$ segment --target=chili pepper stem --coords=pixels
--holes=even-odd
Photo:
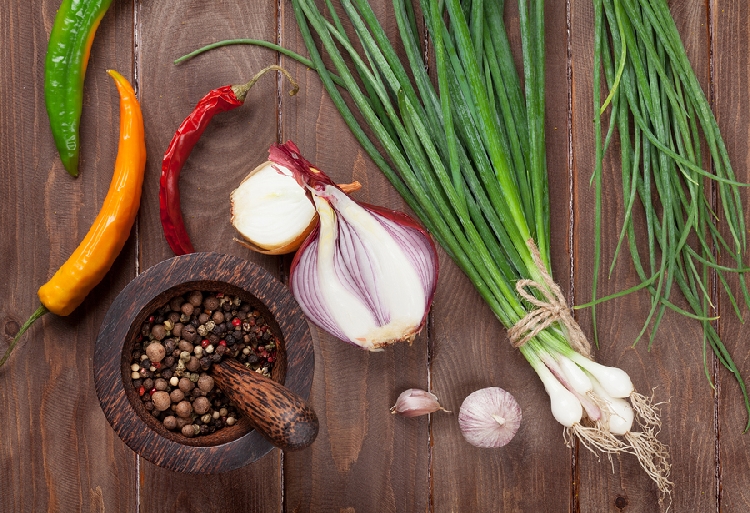
[[[277,65],[270,65],[257,73],[250,81],[245,84],[232,86],[232,90],[239,101],[244,102],[248,91],[263,75],[269,71],[279,71],[287,78],[294,88],[289,92],[290,96],[294,96],[299,91],[299,84],[294,80],[289,72],[283,68]]]
[[[37,319],[38,319],[50,311],[44,305],[40,305],[39,307],[28,319],[21,327],[11,343],[0,361],[0,367],[2,367],[10,355],[10,354],[15,347],[20,338]]]

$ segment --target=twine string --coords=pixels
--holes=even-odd
[[[542,284],[534,280],[524,279],[517,281],[515,287],[518,294],[535,308],[529,312],[512,327],[508,330],[508,336],[512,345],[517,348],[521,347],[548,327],[557,322],[566,330],[568,341],[572,348],[584,356],[589,357],[591,349],[590,344],[585,335],[571,313],[562,290],[554,281],[543,262],[539,250],[534,241],[530,239],[527,243],[534,261],[542,278]],[[538,291],[542,297],[541,299],[528,291],[533,288]]]

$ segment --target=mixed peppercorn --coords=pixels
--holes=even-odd
[[[186,437],[205,435],[235,424],[238,418],[238,411],[215,385],[209,371],[212,365],[228,357],[235,359],[254,371],[270,376],[276,357],[278,340],[260,312],[239,297],[216,292],[193,291],[185,295],[176,297],[150,315],[142,325],[132,352],[131,367],[132,383],[146,410],[163,424],[166,429],[179,432]]]

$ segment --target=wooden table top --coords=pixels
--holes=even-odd
[[[102,21],[93,46],[85,84],[80,175],[76,180],[64,171],[53,144],[43,99],[44,55],[59,0],[6,0],[0,10],[0,59],[0,259],[6,278],[0,281],[1,352],[38,304],[37,290],[71,254],[89,228],[109,187],[117,146],[118,96],[106,69],[117,69],[137,86],[145,121],[148,157],[142,201],[136,227],[112,269],[76,312],[67,317],[45,316],[27,334],[0,375],[0,511],[193,512],[566,512],[660,512],[657,490],[632,456],[597,457],[580,445],[565,447],[562,427],[553,420],[544,387],[521,355],[508,344],[505,331],[459,269],[441,252],[441,275],[428,326],[411,346],[402,344],[380,353],[363,352],[314,329],[315,373],[310,400],[320,419],[320,434],[311,448],[285,454],[276,449],[248,467],[218,475],[187,475],[164,470],[136,456],[117,436],[104,417],[94,389],[92,359],[98,327],[114,298],[138,273],[172,256],[160,228],[158,192],[161,158],[177,126],[206,92],[221,85],[246,82],[258,69],[280,61],[302,85],[298,96],[287,97],[287,83],[266,77],[250,91],[245,107],[215,117],[183,170],[180,188],[187,227],[198,251],[212,250],[247,258],[287,281],[290,258],[259,256],[236,244],[229,220],[229,193],[266,155],[271,142],[294,140],[305,156],[339,182],[360,181],[364,187],[353,196],[369,203],[404,209],[403,202],[353,139],[312,71],[264,48],[241,46],[220,49],[176,67],[171,61],[201,45],[227,38],[266,38],[305,54],[289,1],[116,0]],[[668,312],[649,352],[647,341],[632,347],[650,306],[647,294],[637,293],[600,306],[598,361],[626,369],[641,392],[653,390],[665,423],[659,438],[672,449],[673,512],[750,512],[750,435],[742,434],[747,420],[738,385],[707,351],[714,390],[705,376],[700,325]],[[591,88],[593,55],[592,0],[547,1],[547,136],[552,208],[553,273],[573,303],[586,303],[591,293],[593,250],[593,190],[589,182],[594,162]],[[695,70],[709,93],[739,179],[750,181],[748,139],[750,5],[743,0],[674,0],[673,12]],[[525,415],[519,433],[506,448],[491,450],[474,448],[462,439],[456,412],[467,394],[486,386],[501,386],[515,395]],[[611,261],[622,216],[618,160],[612,155],[605,166],[604,262]],[[407,420],[388,412],[402,390],[413,387],[432,390],[450,412]],[[723,295],[717,294],[720,332],[743,374],[750,377],[750,362],[743,330]],[[610,279],[602,278],[602,295],[639,283],[627,259],[620,258]],[[391,33],[396,29],[387,0],[371,0]],[[587,335],[593,332],[589,311],[579,309],[576,316]]]

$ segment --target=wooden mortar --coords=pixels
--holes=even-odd
[[[299,448],[309,444],[317,433],[317,419],[304,402],[308,396],[313,377],[314,357],[311,334],[303,313],[288,288],[259,266],[240,258],[216,253],[194,253],[163,261],[136,277],[116,298],[106,315],[97,338],[93,362],[96,391],[105,416],[121,439],[138,454],[155,464],[176,471],[195,473],[212,473],[232,470],[250,463],[268,453],[274,447],[268,438],[287,449]],[[250,376],[243,386],[251,388],[241,391],[236,387],[227,387],[227,380],[241,382],[237,376],[230,377],[227,373],[238,373],[228,361],[220,363],[211,373],[220,387],[240,408],[237,393],[248,402],[245,408],[255,409],[255,419],[244,414],[233,427],[225,427],[210,435],[188,438],[168,430],[145,409],[130,379],[130,358],[136,336],[141,325],[152,312],[173,298],[193,290],[222,292],[239,296],[261,312],[278,339],[277,358],[271,376],[275,383],[257,383],[257,376]],[[307,425],[295,431],[278,430],[285,423],[284,416],[272,418],[266,410],[257,408],[257,400],[267,401],[269,397],[290,402],[296,409],[297,420]],[[254,429],[253,421],[261,429]]]

